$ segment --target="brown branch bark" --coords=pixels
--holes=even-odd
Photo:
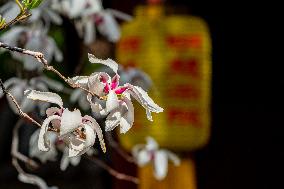
[[[89,156],[85,154],[84,157],[92,161],[102,168],[106,170],[109,174],[120,180],[123,180],[135,183],[135,184],[139,184],[139,179],[135,177],[121,173],[115,170],[108,165],[106,163],[94,156]]]
[[[79,88],[89,93],[98,98],[101,98],[89,90],[85,88],[80,86],[79,84],[75,84],[71,79],[66,77],[57,70],[52,66],[48,65],[48,63],[46,59],[44,57],[43,53],[24,49],[17,47],[12,47],[7,44],[0,42],[0,48],[4,48],[10,51],[16,52],[34,57],[38,62],[42,64],[44,69],[50,71],[54,72],[57,75],[69,85],[70,87],[75,88]]]

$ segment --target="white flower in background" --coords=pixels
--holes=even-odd
[[[26,22],[33,25],[38,24],[42,24],[44,23],[47,30],[48,30],[51,23],[53,23],[57,25],[61,25],[62,24],[62,20],[59,14],[58,14],[54,11],[51,8],[51,1],[47,0],[44,0],[40,5],[40,6],[35,9],[30,10],[31,15],[27,20]],[[20,11],[19,7],[15,2],[9,1],[9,2],[0,7],[0,12],[3,16],[7,22],[9,22],[13,19],[16,18]]]
[[[151,137],[147,137],[146,140],[147,141],[146,145],[140,144],[137,145],[133,147],[132,152],[133,155],[136,160],[137,164],[142,167],[146,165],[151,163],[153,165],[154,171],[154,175],[157,180],[162,180],[166,177],[168,170],[168,164],[170,159],[176,167],[177,166],[180,165],[180,159],[173,153],[165,149],[159,149],[159,147],[156,141]]]
[[[120,31],[119,26],[114,17],[127,21],[132,20],[130,16],[122,12],[110,9],[103,9],[101,0],[79,0],[81,1],[75,0],[54,0],[52,7],[56,10],[66,15],[71,19],[75,19],[75,25],[80,36],[84,38],[84,44],[88,44],[92,43],[95,39],[96,33],[96,29],[111,42],[116,42],[120,37]]]
[[[35,28],[31,28],[23,26],[17,26],[12,28],[0,36],[1,41],[8,44],[12,46],[21,46],[26,49],[41,52],[45,55],[45,59],[50,63],[54,56],[56,61],[60,62],[63,58],[62,54],[60,50],[57,46],[53,38],[49,37],[44,30],[40,27]],[[10,53],[14,58],[22,62],[25,70],[31,71],[36,70],[42,70],[42,65],[35,58],[21,54],[17,53]]]
[[[70,102],[74,104],[75,104],[77,101],[79,106],[82,110],[86,111],[90,109],[90,105],[86,98],[85,93],[85,92],[80,89],[76,89],[71,93],[70,98]]]
[[[44,112],[47,107],[47,106],[42,104],[38,104],[32,100],[28,99],[23,96],[24,92],[27,88],[34,89],[36,89],[44,91],[48,91],[48,87],[42,83],[38,82],[36,82],[37,78],[34,78],[30,80],[22,79],[14,77],[9,79],[4,82],[4,86],[8,89],[17,101],[18,102],[21,109],[25,112],[31,112],[38,106],[40,110],[40,112]],[[7,97],[7,100],[12,111],[17,114],[19,113],[17,108],[13,101],[12,102],[11,98]],[[3,92],[1,90],[0,92],[0,98],[4,97],[3,96]]]
[[[27,113],[33,111],[38,107],[42,116],[43,114],[44,116],[46,108],[50,105],[48,103],[44,104],[42,103],[38,103],[32,100],[25,98],[23,94],[26,89],[32,89],[44,91],[48,91],[50,89],[49,88],[54,90],[57,91],[63,91],[65,90],[64,86],[60,83],[44,76],[38,76],[40,77],[35,77],[28,80],[26,79],[22,79],[14,77],[9,79],[4,82],[4,86],[8,89],[15,98],[19,104],[22,110]],[[10,107],[15,114],[19,113],[17,108],[12,100],[8,96],[7,100],[9,104]],[[3,92],[1,90],[0,92],[0,98],[4,97],[3,96]]]
[[[127,68],[122,67],[119,71],[120,78],[120,82],[122,85],[128,83],[132,84],[133,85],[139,86],[146,91],[148,91],[153,85],[153,83],[149,75],[142,71],[138,69],[133,67]]]
[[[116,126],[120,125],[120,132],[125,133],[132,127],[134,120],[134,108],[130,99],[130,95],[136,99],[146,110],[148,120],[152,121],[151,112],[161,113],[163,109],[155,103],[141,87],[135,86],[128,83],[122,86],[119,86],[119,76],[117,73],[118,68],[118,64],[114,61],[110,59],[104,60],[98,59],[93,55],[89,53],[89,61],[92,63],[99,63],[105,65],[109,67],[114,71],[115,75],[112,79],[107,73],[102,72],[94,73],[90,76],[79,76],[72,78],[73,82],[82,86],[86,88],[87,86],[90,91],[98,96],[102,99],[106,100],[105,104],[101,103],[97,98],[94,103],[91,94],[87,94],[87,99],[90,103],[93,112],[98,114],[99,113],[103,116],[108,115],[106,119],[106,131],[113,130]]]
[[[39,137],[40,131],[40,129],[37,129],[32,135],[30,139],[29,146],[29,156],[33,158],[38,158],[42,163],[46,163],[48,161],[56,161],[58,153],[57,152],[55,142],[56,144],[57,138],[58,138],[56,133],[52,132],[48,132],[47,134],[47,138],[49,138],[50,142],[50,150],[47,152],[40,151],[38,147],[37,142]]]
[[[46,110],[47,117],[44,121],[41,128],[38,141],[38,146],[39,150],[46,152],[50,150],[50,141],[47,136],[48,131],[50,127],[49,126],[50,122],[52,124],[52,128],[59,131],[59,138],[65,142],[68,146],[69,150],[69,157],[73,157],[81,155],[88,151],[92,147],[95,142],[96,136],[98,136],[102,149],[105,153],[105,145],[101,128],[98,124],[95,119],[87,115],[86,114],[83,118],[80,111],[76,109],[73,111],[71,111],[67,108],[63,108],[63,104],[62,100],[60,96],[54,93],[48,92],[43,92],[32,90],[26,90],[25,93],[29,99],[42,101],[56,104],[60,107],[51,107]]]

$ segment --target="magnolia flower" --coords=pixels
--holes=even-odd
[[[117,73],[118,68],[118,64],[114,61],[110,59],[104,60],[98,59],[93,54],[88,54],[90,63],[99,63],[108,66],[114,71],[115,75],[112,79],[107,73],[102,72],[94,73],[90,76],[79,76],[72,78],[73,82],[89,89],[93,93],[102,99],[106,100],[105,104],[100,103],[98,99],[93,100],[91,94],[87,94],[87,99],[90,103],[92,111],[103,116],[108,115],[106,119],[106,126],[105,130],[108,131],[113,130],[116,126],[120,125],[120,132],[125,133],[132,127],[134,120],[134,108],[130,98],[130,95],[136,99],[146,110],[148,120],[152,121],[151,111],[158,113],[164,110],[154,102],[142,88],[127,83],[123,86],[119,86],[119,76]]]
[[[32,90],[26,90],[25,93],[29,99],[42,101],[52,103],[57,105],[60,107],[51,107],[46,110],[47,117],[43,123],[39,134],[38,145],[39,150],[46,152],[50,150],[50,141],[47,136],[49,128],[49,124],[51,123],[54,130],[59,130],[59,138],[65,142],[68,146],[69,150],[69,157],[73,157],[81,155],[88,151],[92,147],[95,142],[96,136],[98,136],[102,149],[105,153],[105,145],[101,128],[98,124],[95,119],[87,115],[86,114],[83,118],[80,111],[76,109],[73,111],[71,111],[67,108],[63,108],[63,104],[62,100],[60,96],[54,93],[48,92],[43,92]]]
[[[49,28],[50,24],[53,23],[59,25],[63,24],[62,23],[62,20],[60,16],[50,8],[51,1],[43,1],[40,5],[40,6],[35,9],[29,10],[31,14],[31,15],[27,21],[28,23],[32,23],[34,26],[34,24],[43,23],[42,21],[44,21],[45,27]],[[9,22],[13,19],[17,17],[17,16],[20,12],[20,9],[18,5],[14,2],[9,1],[0,8],[0,13],[2,13],[6,21]]]
[[[167,150],[163,149],[159,149],[159,147],[156,141],[151,137],[147,137],[146,140],[147,141],[146,145],[140,144],[137,145],[133,147],[132,152],[133,155],[136,160],[137,164],[142,167],[150,163],[153,165],[154,171],[154,175],[157,180],[162,180],[166,177],[168,170],[168,160],[171,160],[176,167],[180,164],[180,159],[173,153]]]
[[[3,42],[13,46],[22,46],[26,49],[42,52],[45,56],[45,58],[47,62],[51,62],[52,58],[54,57],[56,61],[62,61],[63,57],[61,52],[52,38],[48,36],[46,31],[44,31],[41,27],[30,29],[32,28],[21,26],[17,26],[12,28],[8,31],[1,35],[0,40]],[[38,70],[42,70],[42,64],[39,63],[35,58],[21,54],[17,53],[12,53],[12,56],[16,59],[24,63],[24,69],[29,71]]]
[[[37,82],[38,78],[33,78],[30,80],[22,79],[14,77],[9,79],[4,82],[4,86],[8,89],[17,101],[18,102],[21,109],[25,112],[31,112],[38,106],[40,110],[40,112],[43,112],[47,107],[48,106],[42,104],[38,104],[35,102],[29,99],[24,98],[23,94],[26,89],[27,88],[34,89],[38,89],[44,91],[48,91],[48,87],[44,84],[40,82]],[[15,114],[19,113],[17,108],[13,101],[12,102],[11,98],[7,97],[7,101],[8,101],[10,107]],[[1,92],[0,90],[0,98],[2,98],[3,94],[2,90]]]
[[[40,77],[36,77],[29,79],[31,80],[23,79],[22,79],[15,77],[9,79],[4,82],[4,86],[8,89],[17,101],[18,102],[20,107],[23,111],[28,113],[33,111],[38,107],[42,116],[43,114],[44,116],[46,108],[50,105],[48,104],[37,103],[31,100],[26,98],[23,96],[24,92],[27,88],[32,89],[34,89],[44,91],[48,91],[49,88],[54,90],[57,91],[64,91],[64,86],[60,83],[44,76],[38,76]],[[7,98],[10,107],[15,114],[19,113],[17,108],[11,98]],[[0,92],[0,98],[4,97],[3,96],[3,92],[1,90]]]
[[[58,1],[60,0],[55,0],[52,7],[56,10],[66,15],[71,19],[75,19],[75,25],[80,36],[84,38],[85,44],[91,44],[95,39],[96,33],[96,29],[111,42],[116,42],[120,37],[120,31],[119,26],[114,17],[119,18],[123,20],[130,20],[131,18],[130,16],[119,11],[114,10],[110,9],[103,9],[101,0],[66,0]]]

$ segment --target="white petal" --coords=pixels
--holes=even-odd
[[[139,166],[143,166],[147,164],[151,161],[151,156],[150,154],[147,150],[143,149],[138,152],[138,156],[135,158],[137,159],[137,163]]]
[[[19,15],[20,11],[19,7],[14,3],[10,2],[6,3],[6,7],[5,5],[3,8],[1,8],[4,13],[3,16],[5,19],[7,23],[11,21]],[[4,10],[2,9],[6,9],[7,10]]]
[[[90,116],[87,115],[83,117],[87,119],[90,121],[91,121],[91,125],[95,131],[95,132],[98,136],[100,143],[101,148],[104,153],[106,152],[106,148],[105,143],[103,137],[103,133],[99,125],[96,121],[95,119]]]
[[[27,28],[25,27],[20,26],[17,26],[13,27],[6,32],[1,35],[0,38],[1,42],[7,43],[8,44],[12,46],[17,46],[18,44],[18,40],[20,39],[21,33],[27,30]]]
[[[167,174],[168,168],[168,157],[166,152],[162,151],[157,151],[154,156],[154,175],[156,179],[161,180],[165,178]]]
[[[130,21],[134,18],[132,16],[120,11],[112,9],[107,9],[105,10],[111,13],[111,14],[117,18],[118,18],[125,21]]]
[[[70,96],[70,102],[73,103],[77,102],[82,96],[83,95],[83,91],[80,89],[77,89],[73,90],[73,91]]]
[[[53,49],[52,54],[57,62],[61,62],[63,59],[63,55],[61,51],[58,47],[54,40],[55,39],[49,38],[48,39],[49,44],[50,42],[50,47],[54,48]]]
[[[84,12],[86,4],[86,0],[85,2],[83,1],[74,0],[72,1],[71,2],[71,7],[70,7],[71,9],[69,11],[69,15],[71,18],[75,18],[79,16],[81,16],[79,15],[83,13],[81,12]]]
[[[90,125],[86,124],[84,124],[85,131],[86,135],[85,144],[85,148],[88,148],[94,145],[96,136],[94,131],[92,127]]]
[[[152,120],[151,112],[155,112],[158,113],[163,112],[163,108],[162,108],[155,103],[148,95],[143,89],[137,86],[134,86],[130,84],[126,84],[126,85],[129,89],[128,92],[143,106],[146,110],[147,117],[151,122]]]
[[[101,14],[101,15],[103,18],[103,22],[96,26],[101,34],[107,37],[107,39],[111,42],[116,42],[120,39],[121,33],[120,35],[120,30],[119,26],[117,22],[111,13],[107,11],[106,11]]]
[[[92,111],[95,117],[99,119],[105,117],[107,114],[108,113],[105,108],[103,108],[99,101],[99,99],[98,101],[95,97],[95,101],[94,104],[92,100],[92,96],[93,95],[89,94],[87,95],[87,99],[91,106]]]
[[[99,63],[105,65],[109,67],[116,73],[117,73],[118,68],[118,64],[114,61],[111,59],[104,60],[97,58],[93,55],[89,53],[88,52],[88,57],[90,62],[93,63]]]
[[[92,43],[93,41],[94,43],[95,37],[95,27],[93,22],[92,21],[91,19],[90,21],[88,20],[84,25],[84,43],[88,45]]]
[[[116,94],[113,90],[111,90],[108,95],[107,97],[106,106],[106,110],[109,112],[113,111],[114,109],[118,108],[119,104],[118,98]]]
[[[60,167],[61,171],[65,171],[67,168],[70,162],[70,158],[68,157],[68,153],[69,149],[67,148],[65,148],[63,152],[63,153],[60,163]]]
[[[72,132],[80,126],[82,122],[82,118],[81,113],[78,109],[76,109],[73,111],[69,111],[68,109],[64,109],[64,110],[61,117],[60,137],[65,137],[63,136],[71,132]]]
[[[175,166],[179,166],[180,164],[180,159],[177,155],[172,152],[168,150],[164,150],[167,154],[169,159],[172,161]]]
[[[76,156],[78,157],[71,157],[70,160],[71,165],[76,166],[80,163],[81,159],[81,156]]]
[[[29,143],[29,156],[38,158],[42,163],[46,163],[48,161],[55,161],[57,156],[57,151],[55,146],[55,142],[57,139],[57,134],[53,132],[48,132],[46,137],[50,139],[50,150],[47,152],[43,152],[39,150],[37,145],[37,141],[39,137],[40,129],[38,129],[31,135]]]
[[[81,86],[85,88],[87,87],[88,81],[89,76],[75,76],[77,77],[69,78],[70,82],[74,83],[75,84],[79,84]]]
[[[85,111],[89,110],[90,106],[90,105],[87,100],[86,97],[87,96],[83,93],[85,92],[80,89],[75,89],[71,94],[70,98],[70,102],[74,103],[78,102],[79,106]]]
[[[117,110],[111,112],[107,117],[105,123],[105,131],[110,131],[114,129],[120,122],[121,118],[121,113],[119,108],[117,108]]]
[[[158,149],[159,147],[158,143],[154,140],[154,138],[148,136],[147,138],[146,136],[146,144],[145,148],[149,151],[154,151]]]
[[[63,102],[61,98],[58,94],[50,92],[42,92],[34,90],[27,90],[23,92],[25,93],[23,94],[27,95],[27,98],[34,100],[36,100],[52,103],[59,105],[61,107],[63,107]]]
[[[120,122],[120,133],[124,133],[123,134],[127,132],[132,126],[134,122],[134,108],[132,102],[126,97],[124,97],[123,100],[125,102],[127,109],[126,113],[121,117]]]
[[[46,11],[52,22],[58,25],[61,25],[63,21],[62,20],[62,19],[59,14],[58,14],[51,10],[47,9],[46,10]]]
[[[45,76],[41,76],[41,78],[40,78],[42,81],[43,82],[51,89],[52,89],[58,92],[61,91],[65,90],[64,89],[64,85],[62,83]]]
[[[60,116],[54,115],[51,116],[46,118],[43,123],[40,130],[38,142],[38,146],[39,150],[44,151],[49,151],[50,147],[50,140],[48,139],[46,133],[47,135],[49,123],[53,120],[57,119],[60,120]]]
[[[101,77],[103,77],[108,80],[109,78],[110,77],[106,74],[101,72],[98,73],[94,75],[91,75],[88,80],[88,86],[90,91],[95,94],[99,96],[103,96],[104,92],[105,84],[100,81]]]
[[[72,139],[70,139],[69,148],[69,158],[72,157],[74,157],[80,155],[80,151],[81,153],[85,148],[85,143],[84,145],[85,141],[82,139],[78,138],[74,136],[69,137]]]
[[[44,36],[44,37],[36,35],[36,32],[33,32],[28,41],[23,48],[35,51],[42,51],[46,58],[49,63],[51,59],[50,56],[46,52],[44,44],[45,40],[47,40],[46,36]],[[36,59],[34,57],[30,56],[23,56],[23,60],[25,70],[32,71],[38,69],[38,70],[43,68],[42,64],[38,63]]]
[[[29,113],[27,112],[32,112],[36,106],[36,105],[35,101],[29,100],[31,99],[23,98],[20,104],[20,106],[23,112]]]
[[[17,84],[23,83],[21,82],[23,81],[18,78],[14,77],[12,78],[11,78],[5,81],[4,84],[5,88],[8,89],[9,89],[12,85]],[[4,94],[2,90],[0,90],[0,98],[2,98]]]
[[[101,0],[90,0],[92,1],[88,1],[88,8],[86,9],[83,10],[85,11],[82,11],[82,16],[85,16],[94,15],[92,14],[97,13],[103,9]]]

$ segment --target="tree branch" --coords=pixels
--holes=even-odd
[[[16,107],[21,117],[22,116],[24,118],[28,119],[30,121],[40,127],[41,127],[41,124],[40,124],[32,118],[29,115],[22,111],[20,106],[17,101],[14,97],[5,87],[3,83],[1,78],[0,77],[0,83],[1,89],[2,89],[4,94],[5,94],[12,100]]]
[[[101,160],[94,156],[89,156],[85,154],[84,157],[85,157],[90,160],[97,164],[99,166],[104,169],[111,175],[120,180],[123,180],[131,182],[137,184],[139,184],[139,179],[135,177],[121,173],[115,170]]]
[[[23,123],[23,120],[21,119],[19,119],[16,124],[13,130],[13,136],[12,140],[11,153],[12,157],[14,157],[20,160],[34,168],[38,168],[39,166],[35,161],[24,155],[18,151],[19,139],[19,137],[18,132],[20,127]]]
[[[48,63],[46,59],[44,57],[43,53],[24,49],[17,47],[12,47],[7,44],[0,42],[0,47],[3,48],[4,48],[10,51],[16,52],[34,57],[38,62],[42,64],[44,69],[50,71],[54,72],[57,75],[67,83],[70,87],[75,88],[79,88],[95,96],[100,99],[101,98],[89,90],[83,87],[78,84],[75,84],[71,79],[66,77],[57,70],[52,66],[48,65]]]
[[[110,146],[122,157],[127,161],[131,163],[137,164],[136,163],[136,162],[134,158],[125,151],[122,148],[115,140],[112,136],[112,133],[108,132],[105,133],[106,139],[107,139]]]

